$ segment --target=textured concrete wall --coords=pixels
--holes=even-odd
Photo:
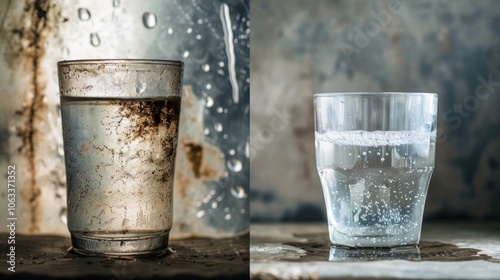
[[[425,217],[456,217],[479,218],[500,216],[500,118],[497,108],[500,103],[500,8],[497,1],[441,0],[386,1],[380,0],[370,1],[324,0],[306,1],[298,0],[282,1],[252,0],[251,73],[251,218],[255,220],[320,220],[325,218],[323,197],[315,165],[313,109],[312,95],[317,92],[360,91],[402,91],[435,92],[439,94],[438,125],[439,129],[435,171],[430,186],[425,213]]]

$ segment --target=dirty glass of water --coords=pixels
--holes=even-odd
[[[151,256],[163,254],[167,250],[169,232],[172,225],[172,194],[179,119],[183,64],[178,61],[144,60],[80,60],[58,62],[58,68],[67,186],[68,226],[74,251],[83,254],[117,256]]]

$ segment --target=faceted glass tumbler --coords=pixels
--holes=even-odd
[[[437,109],[438,96],[433,93],[403,93],[382,92],[378,93],[323,93],[314,95],[316,163],[322,186],[326,205],[330,239],[333,244],[351,247],[391,247],[415,244],[419,243],[425,201],[428,187],[434,167],[435,155]]]
[[[163,254],[167,250],[169,232],[172,226],[172,204],[173,184],[180,109],[183,66],[182,62],[158,60],[79,60],[58,62],[58,67],[63,135],[67,184],[68,226],[74,251],[86,255],[129,256],[151,256]]]

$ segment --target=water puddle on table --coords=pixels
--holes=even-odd
[[[284,243],[287,245],[294,246],[307,252],[298,259],[291,259],[288,261],[307,262],[314,261],[353,262],[391,260],[426,261],[460,261],[483,260],[498,263],[500,263],[500,259],[496,259],[486,254],[482,254],[481,250],[472,248],[460,248],[456,245],[442,242],[425,240],[421,241],[419,245],[398,247],[394,248],[352,248],[330,245],[328,241],[316,237],[308,236],[299,236],[302,238],[306,238],[310,241],[306,243]]]

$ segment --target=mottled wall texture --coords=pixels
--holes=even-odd
[[[439,94],[438,123],[439,128],[435,170],[430,184],[425,213],[426,218],[460,218],[483,219],[500,217],[500,6],[498,1],[444,0],[377,0],[373,1],[347,0],[284,1],[252,0],[251,73],[251,219],[255,221],[292,220],[312,221],[325,219],[324,202],[315,164],[313,108],[312,94],[318,92],[361,91],[386,91],[435,92]]]

